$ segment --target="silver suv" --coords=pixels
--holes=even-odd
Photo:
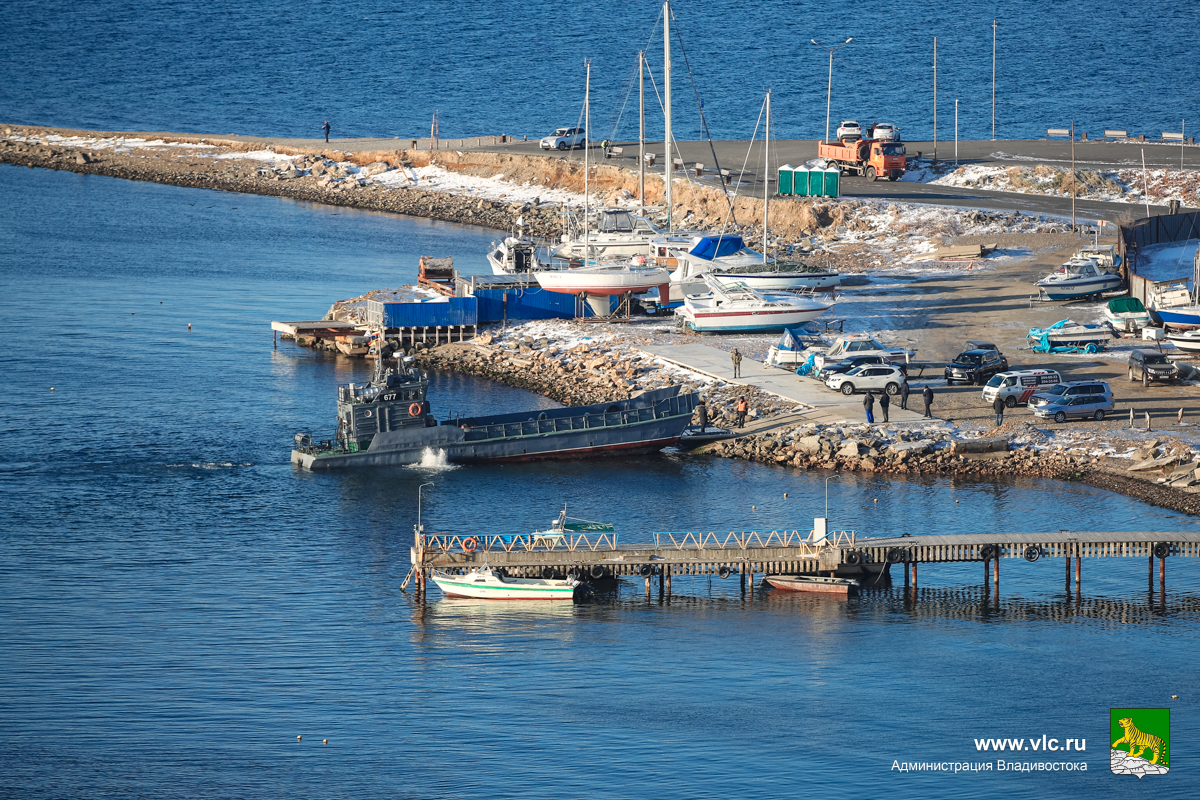
[[[1163,353],[1150,350],[1135,349],[1130,353],[1128,361],[1128,376],[1130,381],[1142,380],[1143,386],[1148,386],[1151,381],[1169,382],[1177,382],[1179,375],[1178,367],[1166,357]]]
[[[1091,396],[1101,396],[1109,403],[1113,403],[1113,394],[1107,382],[1094,380],[1090,381],[1064,382],[1053,385],[1033,395],[1029,400],[1027,404],[1029,408],[1036,411],[1040,407],[1052,403],[1060,404],[1064,401],[1078,397]]]

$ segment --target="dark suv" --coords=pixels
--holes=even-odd
[[[945,369],[945,379],[948,386],[958,382],[984,385],[993,375],[1009,370],[1007,359],[998,351],[990,349],[972,349],[961,353]]]
[[[1144,386],[1148,386],[1151,381],[1174,382],[1178,380],[1179,368],[1163,354],[1155,351],[1135,349],[1130,353],[1128,361],[1128,376],[1130,381],[1141,380]]]

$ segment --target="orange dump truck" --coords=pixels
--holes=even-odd
[[[871,180],[884,177],[892,181],[898,180],[906,168],[905,147],[903,143],[870,139],[835,143],[818,142],[818,156],[839,167],[843,173],[862,175]]]

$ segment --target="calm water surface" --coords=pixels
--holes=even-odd
[[[1190,751],[1197,740],[1197,565],[1172,558],[1164,609],[1147,596],[1143,561],[1086,562],[1081,597],[1063,595],[1061,561],[1004,561],[999,603],[981,592],[981,565],[923,567],[917,597],[883,584],[848,602],[738,592],[736,580],[679,579],[671,604],[647,603],[635,583],[595,606],[486,605],[437,598],[422,607],[398,588],[408,570],[417,485],[426,481],[425,522],[434,529],[526,531],[546,523],[566,501],[578,516],[613,521],[625,542],[663,530],[807,527],[824,505],[824,475],[672,453],[637,459],[329,475],[297,473],[287,462],[292,432],[332,424],[336,382],[365,378],[365,365],[284,344],[273,350],[268,320],[312,318],[338,298],[411,280],[418,255],[452,253],[460,265],[480,266],[489,231],[260,198],[0,167],[0,375],[0,662],[0,794],[15,797],[421,797],[454,798],[886,796],[906,798],[1196,796],[1200,784]],[[1085,487],[1047,482],[901,481],[850,475],[828,485],[835,525],[872,533],[1082,529],[1193,529],[1195,520]],[[1086,738],[1087,773],[900,774],[892,761],[982,761],[974,737],[1033,737]],[[1174,708],[1172,773],[1150,785],[1107,773],[1107,708],[1169,705]],[[547,401],[471,378],[437,375],[433,398],[437,410],[498,411]]]
[[[335,137],[427,136],[436,110],[445,138],[503,133],[540,136],[578,119],[583,100],[584,58],[592,59],[592,139],[637,137],[636,52],[644,48],[661,91],[662,39],[659,0],[637,0],[615,7],[536,0],[442,0],[404,7],[361,0],[283,5],[259,0],[217,5],[162,0],[98,0],[85,4],[10,4],[0,34],[0,122],[115,129],[317,137],[323,120],[330,119]],[[992,138],[992,22],[998,20],[996,135],[1000,138],[1042,138],[1047,127],[1123,128],[1157,137],[1161,131],[1179,131],[1181,118],[1200,124],[1196,69],[1200,37],[1193,2],[1130,3],[1117,0],[976,0],[939,4],[902,0],[853,3],[711,0],[677,0],[673,5],[680,39],[673,47],[675,136],[699,138],[698,95],[714,138],[749,138],[768,83],[774,88],[774,136],[811,139],[825,134],[828,55],[809,39],[831,46],[855,38],[835,56],[832,83],[832,117],[893,121],[911,141],[933,137],[933,38],[938,38],[938,134],[943,141],[954,138],[954,100],[960,100],[959,131],[963,139]],[[653,89],[646,88],[651,135],[661,137],[662,124]]]

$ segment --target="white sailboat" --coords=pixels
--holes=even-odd
[[[541,287],[547,291],[571,294],[606,295],[621,295],[631,292],[641,292],[670,283],[670,273],[666,269],[624,262],[592,265],[585,267],[537,272],[534,276]]]

